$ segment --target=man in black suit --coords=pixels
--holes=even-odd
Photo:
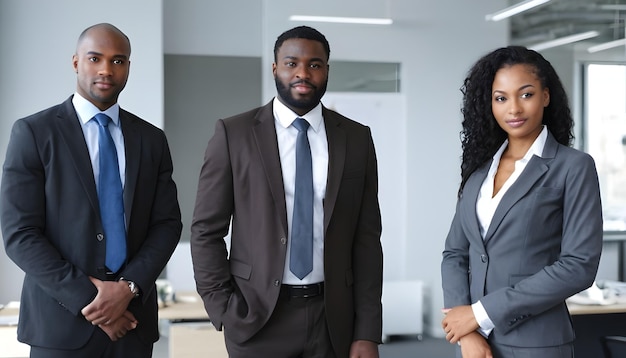
[[[65,102],[17,121],[13,127],[3,169],[0,218],[7,255],[25,272],[21,301],[18,340],[31,345],[31,357],[151,357],[153,343],[159,338],[155,281],[165,266],[178,242],[182,227],[176,187],[172,179],[173,166],[166,138],[161,130],[119,107],[117,100],[127,81],[129,71],[130,41],[119,29],[110,24],[97,24],[86,29],[79,37],[73,67],[77,75],[77,92]],[[118,267],[109,267],[111,249],[107,247],[113,236],[101,209],[103,197],[98,179],[101,172],[113,173],[121,181],[119,213],[123,248],[116,252],[121,259]],[[116,171],[98,161],[104,151],[100,147],[99,130],[108,130],[116,150],[111,157],[117,157]],[[95,116],[106,113],[111,123],[100,128]]]

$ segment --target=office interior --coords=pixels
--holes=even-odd
[[[180,247],[164,275],[177,291],[194,291],[188,245],[197,179],[205,148],[216,120],[265,104],[276,94],[271,71],[274,40],[285,30],[301,24],[313,26],[325,34],[330,43],[330,77],[342,77],[332,63],[367,63],[397,64],[397,90],[384,92],[330,92],[322,101],[327,105],[371,126],[379,160],[381,206],[383,217],[384,281],[389,282],[420,281],[424,335],[444,337],[440,325],[443,302],[440,273],[441,252],[454,211],[460,176],[461,85],[469,66],[490,50],[510,44],[511,20],[486,21],[484,16],[510,3],[499,0],[464,1],[386,0],[319,0],[315,2],[276,0],[147,0],[95,2],[30,0],[1,0],[0,9],[0,158],[4,158],[11,127],[15,120],[63,101],[76,90],[71,61],[78,35],[84,28],[99,22],[112,22],[130,37],[132,48],[130,79],[119,100],[121,106],[165,130],[171,147],[184,225]],[[582,123],[580,65],[586,61],[626,63],[625,46],[591,54],[581,44],[540,51],[554,65],[569,93],[576,121],[576,137],[581,138]],[[23,274],[0,249],[0,303],[18,300]],[[393,18],[392,26],[373,25],[297,22],[288,19],[295,14]],[[613,279],[622,278],[621,245],[608,241],[598,276]],[[574,146],[584,147],[578,139]]]

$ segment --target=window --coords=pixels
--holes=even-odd
[[[587,152],[592,155],[596,163],[600,184],[604,215],[604,231],[626,231],[626,65],[620,64],[587,64],[585,74],[585,96],[586,100],[585,125],[585,142]]]

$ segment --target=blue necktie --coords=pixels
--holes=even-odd
[[[119,168],[116,149],[108,127],[111,118],[101,112],[94,117],[99,125],[98,137],[99,149],[99,162],[98,195],[99,200],[101,217],[106,241],[106,256],[105,263],[107,268],[113,272],[117,272],[123,264],[126,258],[126,237],[124,213],[123,198],[123,191],[119,173]]]
[[[291,240],[290,259],[290,271],[301,280],[312,271],[313,265],[313,192],[312,161],[310,147],[307,134],[309,123],[302,118],[297,118],[293,123],[295,128],[299,130],[296,143],[296,164],[295,187]]]

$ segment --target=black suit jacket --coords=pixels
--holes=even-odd
[[[1,214],[2,232],[7,254],[25,273],[21,302],[18,339],[28,344],[52,348],[73,349],[84,345],[96,328],[81,315],[81,309],[93,300],[97,292],[87,276],[104,279],[105,244],[93,171],[83,133],[70,97],[63,103],[14,122],[3,169],[1,196]],[[120,118],[124,141],[126,160],[124,199],[127,228],[127,263],[120,275],[137,283],[142,290],[142,297],[132,301],[128,308],[140,322],[136,330],[142,341],[153,342],[158,339],[156,290],[155,282],[178,243],[182,226],[176,188],[172,178],[173,169],[167,139],[162,131],[132,114],[120,109]]]
[[[281,284],[287,250],[288,227],[281,167],[271,101],[263,107],[217,122],[215,133],[208,145],[200,177],[192,227],[191,246],[197,287],[211,320],[218,329],[225,327],[225,333],[236,342],[242,342],[250,338],[267,322],[277,302]],[[326,317],[333,346],[338,357],[348,357],[351,341],[361,339],[380,342],[382,327],[381,293],[382,281],[381,219],[377,195],[377,167],[374,147],[369,128],[328,109],[322,108],[328,143],[329,164],[326,194],[324,201],[324,261]],[[232,219],[231,250],[228,258],[224,239]]]

